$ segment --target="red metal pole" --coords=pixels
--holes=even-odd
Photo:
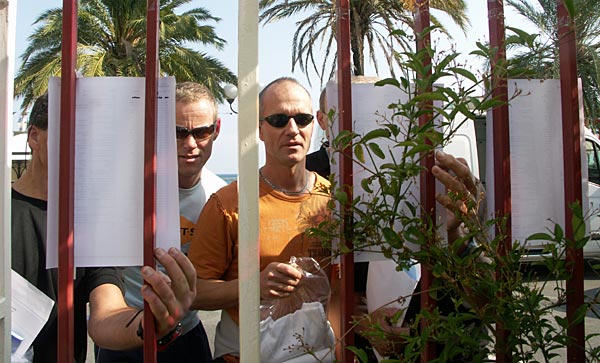
[[[352,130],[351,70],[350,51],[350,13],[348,0],[339,0],[337,4],[337,38],[338,60],[338,96],[340,132],[344,130]],[[342,285],[340,290],[341,308],[341,329],[342,335],[351,328],[352,316],[354,312],[354,254],[347,253],[341,256]],[[340,159],[341,184],[345,186],[349,201],[353,200],[352,187],[353,183],[352,168],[352,149],[350,145],[344,150]],[[352,215],[347,206],[343,206],[343,220],[344,242],[348,247],[352,247]],[[355,358],[351,351],[345,348],[354,345],[354,334],[345,334],[342,344],[342,362],[352,362]]]
[[[61,86],[59,178],[59,199],[58,240],[59,244],[58,263],[58,335],[57,358],[59,362],[74,362],[74,298],[73,293],[74,271],[74,249],[73,245],[74,217],[74,178],[75,156],[75,132],[76,122],[75,118],[76,86],[76,79],[75,70],[77,55],[77,0],[63,0],[63,6],[62,45],[61,50]]]
[[[575,25],[562,0],[557,0],[558,30],[560,66],[561,100],[563,127],[564,177],[565,217],[565,235],[568,240],[574,240],[575,231],[571,222],[573,215],[570,205],[574,203],[582,205],[581,162],[581,140],[579,112],[576,43]],[[567,267],[572,275],[566,280],[567,294],[567,317],[570,323],[568,330],[570,342],[567,348],[567,359],[569,363],[585,362],[585,327],[583,321],[576,324],[571,324],[576,318],[577,309],[584,304],[584,266],[582,249],[568,246],[566,255]]]
[[[159,16],[159,0],[147,0],[147,31],[145,81],[146,79],[145,98],[145,136],[144,201],[144,265],[155,267],[154,252],[155,243],[156,217],[155,208],[156,204],[155,191],[156,161],[156,135],[158,78]],[[144,302],[144,362],[149,363],[156,363],[156,346],[155,323],[153,315],[148,304]]]
[[[496,224],[496,235],[504,237],[498,247],[499,255],[505,255],[511,248],[511,188],[509,128],[507,84],[506,73],[504,69],[506,62],[504,11],[503,0],[488,0],[488,21],[490,37],[490,45],[493,52],[491,63],[491,80],[493,97],[504,102],[502,105],[496,107],[492,110],[493,120],[494,176],[495,193],[494,194],[496,218],[506,218],[504,230],[501,225]],[[508,332],[503,327],[502,322],[497,322],[496,343],[496,358],[499,363],[511,361],[510,352],[506,344],[508,337]],[[502,277],[499,272],[495,278],[501,279]]]
[[[422,154],[421,165],[425,168],[426,172],[421,173],[420,180],[420,199],[422,208],[421,213],[423,219],[435,223],[436,204],[435,195],[435,180],[430,171],[435,163],[435,157],[434,153]],[[429,0],[424,0],[419,2],[415,16],[415,31],[417,34],[417,52],[426,51],[426,55],[422,59],[423,64],[426,68],[426,73],[416,75],[420,79],[424,79],[428,77],[432,74],[431,65],[431,57],[427,50],[431,45],[431,40],[430,33],[425,31],[430,25],[430,21]],[[421,287],[422,291],[428,291],[433,283],[434,278],[432,272],[424,266],[421,266]],[[431,361],[437,357],[435,346],[432,341],[427,341],[424,349],[421,355],[421,362],[425,363]],[[426,311],[433,311],[436,305],[436,301],[427,293],[421,294],[421,308]],[[432,113],[425,113],[419,117],[419,125],[422,126],[432,122],[433,117]],[[422,108],[432,110],[433,106],[432,101],[425,101]],[[417,90],[417,92],[431,92],[431,86],[426,89]],[[424,319],[421,324],[423,328],[429,323]],[[431,140],[427,140],[427,144],[431,144]]]

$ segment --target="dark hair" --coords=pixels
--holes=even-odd
[[[45,94],[37,98],[32,108],[29,119],[28,127],[35,126],[43,130],[47,130],[48,126],[48,94]]]

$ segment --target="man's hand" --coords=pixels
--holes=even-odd
[[[480,182],[471,172],[465,159],[455,157],[437,150],[436,155],[436,164],[432,168],[432,175],[446,186],[447,193],[443,194],[436,194],[436,200],[447,209],[447,226],[449,237],[456,233],[461,222],[457,215],[461,215],[475,217],[480,211],[484,210],[483,200],[485,196],[485,192]]]
[[[167,276],[156,270],[148,266],[142,267],[142,274],[146,283],[142,288],[142,296],[148,303],[156,320],[156,336],[161,337],[171,331],[183,318],[188,311],[196,295],[196,272],[192,264],[188,258],[176,248],[171,248],[167,254],[161,247],[155,250],[155,256],[160,264],[165,267]]]
[[[360,319],[356,328],[357,332],[369,340],[373,348],[377,350],[382,356],[389,356],[400,357],[405,347],[405,337],[410,334],[410,329],[406,327],[397,326],[394,321],[399,313],[398,308],[388,307],[384,307],[376,310],[370,314],[366,314]]]
[[[301,272],[290,264],[276,262],[272,262],[264,269],[260,272],[260,286],[261,290],[260,294],[261,300],[267,300],[275,298],[280,298],[289,296],[295,289],[302,277]]]

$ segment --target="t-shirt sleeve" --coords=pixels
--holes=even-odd
[[[99,286],[103,284],[112,284],[116,286],[120,289],[123,294],[125,293],[123,275],[122,277],[121,269],[114,267],[100,267],[98,268],[86,268],[85,273],[87,277],[86,289],[86,293],[88,300],[92,290]]]
[[[197,276],[202,279],[225,279],[226,272],[230,269],[233,258],[233,228],[237,233],[237,226],[234,227],[232,222],[236,217],[229,211],[224,208],[217,194],[213,194],[209,199],[203,209],[197,222],[188,255],[197,272]]]

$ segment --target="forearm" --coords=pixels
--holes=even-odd
[[[229,281],[217,280],[206,280],[198,278],[196,287],[197,289],[196,297],[192,305],[192,309],[197,310],[217,310],[230,308],[238,305],[239,294],[238,281],[237,279]]]
[[[139,324],[144,315],[141,312],[132,322],[131,320],[138,310],[127,306],[123,300],[121,292],[115,285],[102,285],[93,290],[90,297],[90,318],[88,324],[88,331],[91,338],[98,346],[109,349],[116,350],[126,350],[141,346],[143,342],[136,334]]]

